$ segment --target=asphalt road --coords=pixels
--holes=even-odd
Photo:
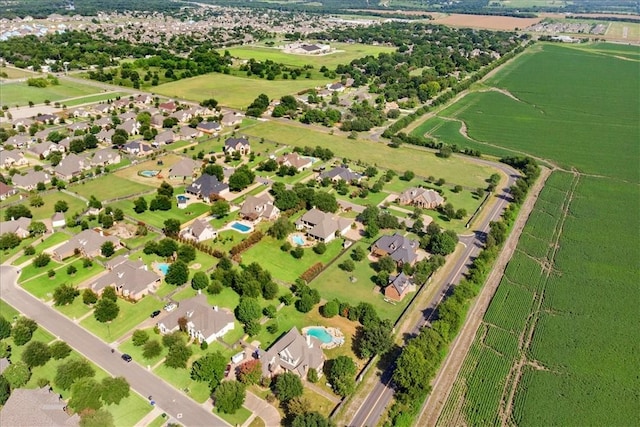
[[[111,347],[55,310],[16,286],[17,274],[16,268],[10,266],[0,265],[0,294],[3,300],[28,317],[34,320],[42,327],[65,342],[113,376],[122,376],[126,378],[132,389],[146,398],[151,396],[161,410],[177,420],[182,424],[188,426],[229,426],[229,424],[206,409],[134,361],[127,363],[121,359],[119,352],[111,353]]]
[[[472,231],[472,235],[461,237],[459,241],[465,245],[464,251],[455,261],[454,267],[439,285],[438,291],[425,309],[421,310],[423,314],[410,331],[410,335],[416,335],[432,318],[436,312],[437,307],[444,297],[462,278],[474,259],[482,249],[484,238],[489,229],[489,222],[498,220],[508,203],[509,198],[508,189],[513,184],[519,175],[517,171],[507,165],[474,158],[475,162],[493,167],[502,171],[509,177],[506,185],[500,192],[496,193],[497,201],[491,207],[480,223]],[[392,398],[394,391],[391,380],[395,363],[390,363],[388,368],[381,374],[367,397],[357,411],[349,425],[351,427],[373,427],[377,425],[382,415]]]

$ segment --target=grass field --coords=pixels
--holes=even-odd
[[[71,107],[84,104],[95,103],[108,100],[113,100],[120,96],[125,96],[126,94],[122,92],[109,92],[105,93],[83,97],[67,101],[65,104],[69,107]]]
[[[42,241],[38,240],[36,241],[40,242],[33,246],[36,252],[36,253],[40,253],[44,250],[55,245],[63,242],[69,239],[70,236],[68,234],[61,232],[56,232],[49,235]],[[11,263],[15,266],[18,266],[32,258],[34,256],[28,256],[23,254]]]
[[[27,276],[32,270],[37,274],[44,273],[44,274],[22,283],[23,288],[28,291],[36,297],[47,301],[51,299],[56,288],[63,284],[74,285],[78,285],[91,277],[96,275],[105,269],[97,263],[88,268],[83,267],[83,261],[79,259],[61,266],[51,262],[45,268],[37,268],[31,265],[23,269],[23,275]],[[67,274],[68,265],[76,266],[77,272],[72,275]],[[46,274],[50,269],[54,269],[56,273],[52,279]]]
[[[201,101],[208,98],[215,98],[222,105],[239,109],[246,109],[259,94],[264,93],[271,99],[279,98],[285,95],[294,94],[303,90],[327,84],[330,80],[326,79],[312,80],[314,79],[299,78],[295,80],[284,80],[270,81],[265,79],[241,77],[217,73],[213,73],[160,85],[154,88],[154,92],[165,96],[182,98],[197,101]]]
[[[523,56],[497,77],[496,84],[519,97],[525,105],[512,105],[512,118],[503,110],[502,120],[520,124],[506,130],[496,122],[493,137],[487,133],[486,140],[510,147],[517,145],[536,154],[542,153],[563,165],[580,167],[580,172],[554,172],[548,180],[525,227],[517,249],[493,298],[439,420],[438,425],[631,425],[637,422],[638,377],[630,367],[639,365],[637,320],[639,268],[640,250],[637,237],[640,221],[637,212],[640,198],[637,162],[638,108],[638,80],[624,74],[630,62],[588,51],[556,46],[545,46],[541,52]],[[496,112],[496,98],[486,97],[461,114],[473,118],[473,112]],[[590,85],[597,75],[618,76],[615,84]],[[548,129],[541,129],[538,107],[543,111]],[[529,69],[536,66],[539,75],[534,78]],[[603,174],[597,177],[584,171]],[[566,80],[572,74],[573,84]]]
[[[50,219],[54,213],[55,203],[60,200],[67,202],[69,209],[65,213],[65,217],[69,219],[77,212],[83,212],[86,208],[86,203],[80,199],[71,195],[58,191],[54,191],[40,196],[45,204],[37,208],[29,205],[28,199],[24,203],[31,210],[34,220],[39,220]],[[91,193],[95,195],[100,193]]]
[[[27,83],[20,83],[0,84],[1,104],[6,105],[11,107],[28,105],[29,101],[39,104],[44,103],[45,99],[53,102],[60,101],[71,98],[86,96],[100,92],[100,90],[92,86],[83,85],[76,83],[71,84],[61,80],[59,85],[51,86],[44,88],[39,88],[27,85]]]
[[[0,72],[6,73],[9,79],[16,79],[36,76],[36,74],[30,71],[18,68],[2,66],[0,68]]]
[[[440,159],[433,154],[410,146],[405,146],[395,149],[382,144],[366,140],[352,140],[342,136],[332,135],[309,128],[273,122],[262,122],[246,130],[246,134],[293,146],[312,146],[319,145],[332,150],[337,156],[355,160],[358,159],[364,162],[393,170],[402,173],[406,170],[412,170],[417,175],[427,177],[444,178],[447,183],[458,184],[474,188],[487,185],[484,180],[496,171],[490,168],[479,166],[460,158]]]
[[[134,200],[124,200],[116,202],[110,205],[114,208],[118,208],[122,209],[125,215],[129,215],[139,219],[147,224],[162,228],[164,227],[164,221],[168,219],[178,219],[181,224],[196,218],[210,209],[208,205],[201,203],[194,203],[183,209],[178,209],[175,198],[172,202],[172,208],[167,211],[159,211],[161,210],[152,211],[148,210],[141,214],[134,213]],[[148,205],[155,196],[145,196]]]
[[[103,202],[107,200],[153,190],[153,187],[134,182],[113,174],[109,174],[98,178],[83,182],[79,184],[68,187],[68,190],[80,195],[88,199],[92,195],[99,195],[99,199]]]

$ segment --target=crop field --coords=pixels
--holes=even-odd
[[[243,46],[224,49],[220,50],[222,54],[226,50],[234,57],[242,59],[254,59],[258,61],[263,61],[269,59],[277,63],[281,63],[290,66],[301,67],[305,65],[312,65],[316,70],[324,66],[331,70],[340,64],[349,64],[352,60],[369,55],[376,56],[380,53],[387,53],[395,51],[395,48],[386,46],[375,46],[362,44],[330,43],[331,47],[336,49],[336,52],[328,55],[300,55],[285,53],[280,49],[267,47],[249,46]]]
[[[54,102],[72,98],[90,95],[100,92],[100,90],[92,86],[75,83],[71,84],[61,80],[59,85],[51,86],[44,88],[39,88],[27,85],[27,83],[18,83],[0,84],[0,104],[12,107],[17,105],[22,106],[28,105],[29,100],[36,104],[40,104],[47,100]]]
[[[511,148],[516,144],[533,153],[545,151],[552,160],[582,168],[569,171],[555,171],[549,178],[524,229],[516,251],[491,302],[438,421],[438,425],[629,425],[637,423],[637,398],[640,388],[634,367],[639,365],[637,317],[640,248],[638,242],[640,192],[638,186],[637,152],[631,146],[638,142],[629,135],[638,133],[638,118],[625,124],[618,115],[633,114],[617,105],[624,104],[637,112],[637,81],[622,80],[613,85],[586,87],[592,72],[576,73],[577,69],[607,59],[608,67],[601,63],[598,72],[615,74],[627,61],[582,50],[545,46],[542,53],[527,55],[516,61],[497,83],[522,99],[534,117],[529,121],[521,109],[513,108],[513,120],[521,123],[507,132],[498,125],[492,140]],[[542,101],[538,79],[529,80],[529,89],[515,77],[532,78],[528,69],[537,55],[544,64],[556,63],[539,77],[562,76],[574,69],[575,84],[547,92],[548,99]],[[495,98],[486,98],[465,111],[496,111]],[[599,95],[602,101],[598,114],[590,103],[578,108],[574,100]],[[556,130],[542,133],[537,122],[537,108],[544,110],[546,122]],[[593,134],[573,139],[574,131],[586,126]],[[553,148],[545,142],[545,138],[564,142],[564,146]],[[503,143],[523,137],[530,132],[529,147],[523,142]],[[617,93],[621,98],[614,101],[606,99],[605,92]],[[560,61],[558,49],[567,49],[565,61]],[[595,133],[593,123],[599,123],[603,129]],[[606,140],[599,139],[605,133],[610,134]]]
[[[279,98],[285,95],[294,94],[304,90],[327,84],[331,80],[327,79],[316,80],[303,78],[292,80],[281,80],[271,81],[264,79],[234,76],[217,73],[209,74],[160,85],[154,88],[154,92],[168,97],[189,99],[198,102],[208,98],[215,98],[222,105],[239,109],[246,109],[259,94],[264,93],[271,99]]]

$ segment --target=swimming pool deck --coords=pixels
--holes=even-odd
[[[321,343],[321,349],[330,349],[344,345],[345,340],[344,335],[339,328],[331,327],[327,327],[320,325],[315,326],[311,326],[305,327],[301,330],[302,334],[306,336],[309,329],[316,328],[321,328],[325,329],[332,338],[332,341],[329,343]]]

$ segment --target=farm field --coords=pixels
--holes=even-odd
[[[638,112],[638,81],[621,74],[615,85],[590,85],[595,70],[602,75],[615,75],[630,62],[580,49],[545,45],[540,52],[522,56],[494,79],[496,86],[504,88],[522,100],[522,105],[499,93],[471,94],[493,96],[475,100],[470,106],[466,98],[448,110],[457,110],[465,121],[479,125],[485,141],[545,156],[569,168],[574,165],[578,170],[552,172],[524,229],[515,253],[493,298],[438,421],[438,425],[631,425],[637,421],[637,397],[640,386],[632,367],[639,365],[638,346],[640,335],[636,326],[640,272],[637,264],[640,254],[636,231],[640,228],[637,158]],[[519,124],[506,130],[496,119],[492,136],[473,115],[495,111],[500,102],[503,106],[502,119]],[[558,79],[572,73],[573,84],[556,85]],[[542,131],[539,116],[544,113],[546,124],[555,130]],[[513,117],[508,116],[504,100],[510,102]],[[534,65],[540,75],[534,78],[530,71]],[[584,101],[598,98],[598,105]],[[493,95],[505,98],[498,102]]]
[[[475,15],[459,14],[447,14],[436,18],[432,23],[437,24],[458,27],[481,28],[485,29],[511,31],[524,28],[539,22],[542,18],[521,18],[505,16]],[[539,5],[545,5],[550,2],[546,0],[526,0],[527,3],[533,3]],[[518,3],[522,3],[520,0]]]
[[[1,101],[2,105],[13,106],[17,105],[21,106],[28,105],[29,101],[40,104],[47,100],[54,102],[74,97],[87,96],[101,91],[90,85],[83,85],[76,83],[70,84],[61,80],[59,85],[51,86],[44,88],[40,88],[29,86],[25,83],[20,83],[0,84]]]
[[[307,131],[302,132],[300,126],[271,122],[262,122],[245,130],[246,134],[257,137],[263,137],[267,140],[273,141],[288,145],[301,147],[318,145],[331,150],[339,157],[345,157],[349,159],[355,159],[384,168],[392,169],[401,173],[409,169],[417,175],[427,177],[444,178],[447,183],[458,184],[472,188],[482,187],[486,185],[485,180],[496,171],[491,168],[476,165],[460,158],[441,159],[431,154],[410,146],[405,146],[395,149],[381,144],[366,140],[352,140],[342,136],[332,135],[306,127]],[[420,156],[421,162],[416,162],[416,155]]]
[[[324,85],[331,80],[322,78],[318,80],[302,78],[294,80],[282,80],[270,81],[265,79],[241,77],[216,73],[209,74],[160,85],[154,88],[154,92],[173,98],[181,98],[196,101],[201,101],[208,98],[215,98],[222,105],[233,108],[246,109],[259,94],[264,93],[271,99],[278,98],[290,94],[295,94],[300,91]]]

